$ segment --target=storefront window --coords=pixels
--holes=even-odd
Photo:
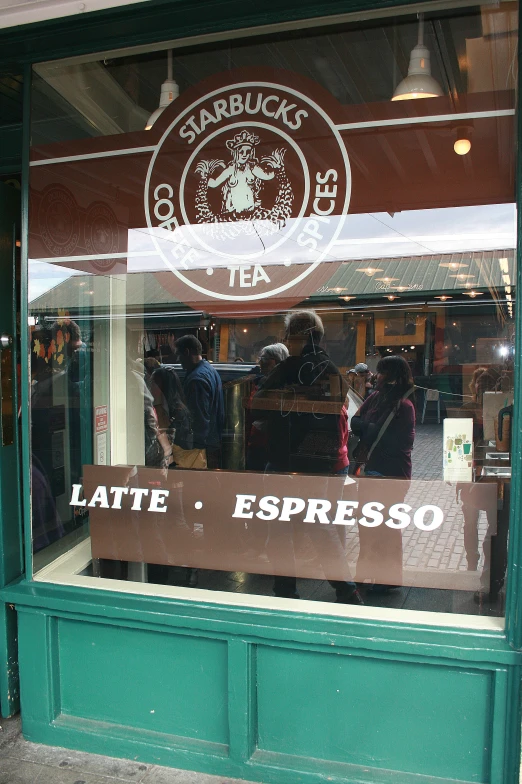
[[[465,614],[503,615],[510,497],[516,259],[515,132],[518,14],[515,2],[501,2],[353,22],[191,47],[170,43],[146,53],[127,52],[35,65],[33,83],[29,274],[33,545],[35,575],[53,575],[54,564],[93,580],[137,583],[211,591]]]

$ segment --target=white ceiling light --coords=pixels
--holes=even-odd
[[[444,267],[448,268],[452,270],[456,270],[464,268],[466,268],[470,265],[465,264],[461,262],[442,262],[438,264],[440,267]]]
[[[382,272],[383,270],[379,268],[376,268],[369,266],[365,268],[357,268],[357,271],[364,272],[368,277],[372,277],[374,275],[378,272]]]
[[[391,100],[394,101],[438,97],[443,95],[442,89],[436,80],[431,76],[430,57],[430,51],[424,44],[424,15],[419,13],[419,19],[418,42],[411,53],[408,71],[408,75],[400,82],[395,91]]]
[[[470,139],[472,131],[472,127],[460,127],[456,129],[455,134],[454,150],[457,155],[462,156],[468,154],[471,149],[471,141]]]
[[[150,130],[154,124],[169,104],[179,96],[179,88],[176,82],[173,78],[172,53],[172,50],[167,50],[167,78],[163,83],[161,87],[159,107],[152,113],[145,127],[145,130]]]
[[[455,141],[454,146],[454,150],[456,154],[462,156],[466,155],[470,151],[471,147],[471,140],[464,138],[460,138]]]

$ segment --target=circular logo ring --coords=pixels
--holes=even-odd
[[[347,152],[340,133],[324,110],[312,99],[296,90],[286,86],[268,82],[241,82],[217,89],[203,96],[182,111],[165,130],[154,150],[147,172],[144,193],[144,207],[148,227],[151,231],[151,237],[157,252],[171,270],[181,281],[194,290],[211,298],[233,301],[250,301],[259,300],[278,295],[292,288],[311,274],[325,258],[341,232],[348,209],[351,192],[351,170]],[[346,186],[343,204],[337,221],[337,225],[325,248],[319,251],[319,258],[308,264],[304,270],[294,278],[275,288],[258,294],[238,295],[213,291],[196,283],[185,275],[166,258],[160,247],[155,235],[149,208],[149,195],[152,173],[159,153],[164,142],[185,116],[199,105],[213,97],[230,91],[253,87],[258,88],[270,88],[285,92],[299,99],[312,108],[328,126],[337,143],[342,157],[346,179]],[[274,132],[281,134],[280,130],[273,126],[268,126]],[[241,124],[255,126],[255,121]]]

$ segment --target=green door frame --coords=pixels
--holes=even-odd
[[[6,354],[0,348],[0,380],[11,372],[12,383],[6,383],[12,394],[12,400],[9,404],[4,386],[0,386],[0,402],[3,413],[7,413],[10,406],[12,415],[12,438],[9,437],[8,428],[4,426],[0,411],[0,588],[7,586],[23,574],[23,544],[19,486],[20,488],[18,424],[17,376],[16,293],[16,240],[20,235],[20,193],[14,187],[0,183],[0,274],[3,282],[0,288],[0,335],[11,335],[14,342]],[[4,602],[0,602],[0,711],[3,716],[11,715],[19,709],[18,680],[18,666],[16,642],[16,621],[14,609]],[[13,442],[4,446],[4,439]]]
[[[20,612],[21,669],[26,671],[26,692],[46,688],[43,701],[27,696],[25,733],[43,742],[55,742],[96,751],[99,747],[91,725],[66,726],[56,722],[57,677],[57,623],[88,621],[125,625],[154,631],[176,627],[210,636],[229,635],[229,711],[236,726],[230,726],[232,763],[225,762],[217,750],[210,762],[198,761],[200,752],[156,752],[158,761],[202,768],[219,773],[244,776],[255,732],[253,713],[256,698],[247,676],[257,664],[248,651],[253,638],[261,645],[271,640],[284,647],[329,651],[328,644],[351,656],[350,651],[372,651],[375,655],[405,661],[409,656],[458,667],[464,663],[496,673],[492,706],[499,723],[492,730],[493,746],[489,781],[516,782],[520,736],[520,676],[522,641],[522,536],[520,514],[522,499],[522,412],[519,394],[515,399],[511,520],[505,629],[496,631],[462,630],[456,621],[454,626],[373,622],[369,620],[324,618],[301,613],[251,611],[238,614],[233,608],[194,601],[169,601],[83,588],[31,583],[29,481],[23,483],[27,579],[17,579],[2,593],[5,602],[13,602]],[[101,51],[106,51],[233,30],[369,10],[390,14],[399,6],[415,5],[411,0],[330,0],[322,4],[308,0],[287,0],[284,4],[272,2],[252,6],[241,0],[208,1],[204,4],[177,0],[157,0],[147,3],[48,22],[0,32],[1,69],[24,71],[25,85],[22,208],[22,271],[21,334],[22,346],[27,345],[27,234],[30,119],[30,63]],[[22,436],[24,477],[29,478],[29,376],[25,362],[22,369]],[[113,736],[108,753],[147,758],[138,739]],[[522,390],[522,312],[517,302],[515,381]],[[260,756],[260,768],[249,775],[255,778],[264,769],[273,781],[295,781],[295,771],[273,772],[270,759]],[[518,237],[522,236],[522,163],[520,154],[517,161]],[[30,640],[49,647],[48,658],[35,663],[30,657]],[[328,771],[336,781],[336,767],[302,775],[301,781],[316,781]],[[519,242],[517,253],[517,287],[522,285],[522,261]],[[519,36],[519,85],[522,77],[522,61]],[[518,113],[518,139],[522,141],[522,119]]]

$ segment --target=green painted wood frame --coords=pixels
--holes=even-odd
[[[423,751],[430,759],[429,771],[419,759],[416,769],[406,770],[400,761],[411,748],[410,737],[419,742],[418,724],[431,719],[421,703],[410,716],[393,682],[403,683],[401,667],[407,666],[407,677],[418,684],[419,667],[428,674],[423,694],[434,706],[439,691],[444,698],[428,730],[448,733],[440,748],[459,766],[460,780],[513,784],[517,779],[520,738],[520,678],[522,639],[522,536],[520,529],[522,454],[520,395],[515,402],[513,441],[514,467],[505,631],[475,631],[453,627],[384,622],[235,607],[196,601],[171,600],[31,582],[29,482],[23,482],[26,538],[26,576],[2,591],[3,602],[13,603],[18,610],[24,734],[37,741],[268,782],[368,781],[439,783],[451,778],[443,765],[435,760],[426,743]],[[2,68],[24,68],[23,202],[22,206],[23,256],[21,320],[22,345],[27,345],[27,256],[30,83],[31,62],[240,28],[370,9],[387,10],[412,3],[394,0],[329,2],[270,2],[256,8],[242,1],[187,3],[170,1],[145,4],[0,32]],[[209,641],[212,657],[197,647],[198,656],[226,683],[226,723],[200,721],[207,737],[160,731],[154,725],[155,708],[138,717],[126,696],[125,684],[116,690],[112,714],[92,697],[81,667],[71,670],[76,639],[80,639],[95,666],[94,651],[102,650],[99,671],[109,673],[110,657],[122,640],[131,646],[126,663],[130,676],[146,678],[149,664],[145,652],[152,640],[162,640],[158,656],[173,654],[188,662],[186,651]],[[335,707],[335,683],[360,670],[345,667],[361,660],[387,694],[369,706],[372,733],[385,711],[406,736],[396,753],[397,766],[382,767],[363,743],[362,715],[352,715],[345,735],[355,732],[361,755],[341,758],[319,724],[297,726],[295,719],[305,713],[315,679],[328,697],[328,708],[342,725],[346,705]],[[458,711],[451,699],[467,681],[478,688],[462,692],[470,720],[477,695],[484,697],[477,707],[476,738],[482,733],[488,750],[479,765],[460,765],[459,756],[464,756]],[[29,477],[29,377],[23,363],[22,418],[24,477]],[[521,384],[522,316],[517,306],[516,383]],[[328,760],[303,752],[302,743],[314,746],[314,734],[329,750]],[[517,170],[518,231],[522,231],[520,207],[522,165],[519,156]],[[189,704],[201,709],[201,693],[186,693]],[[522,266],[518,250],[517,286],[522,280]],[[158,669],[159,680],[168,679],[167,666]],[[280,746],[276,729],[286,737],[285,751]],[[298,677],[306,681],[307,689],[300,694]],[[321,694],[314,694],[314,704],[319,712]],[[103,692],[109,683],[97,680],[96,685]],[[522,139],[522,125],[519,115],[518,139]],[[468,676],[454,681],[453,672]],[[126,710],[127,721],[115,720]],[[457,724],[450,714],[457,710]]]
[[[18,440],[16,371],[18,347],[16,337],[16,285],[15,280],[16,248],[15,243],[20,231],[20,196],[18,191],[10,185],[0,183],[0,272],[2,283],[0,291],[0,333],[10,335],[14,338],[10,353],[3,356],[0,348],[0,358],[10,361],[12,377],[14,381],[12,388],[12,410],[15,414],[13,424],[13,443],[3,446],[3,422],[0,422],[0,588],[4,587],[23,574],[24,570],[22,527],[19,493],[20,480]],[[0,601],[0,706],[3,714],[10,714],[19,710],[16,633],[16,621],[14,609]],[[0,369],[0,379],[6,370]],[[5,394],[2,388],[0,396]]]

